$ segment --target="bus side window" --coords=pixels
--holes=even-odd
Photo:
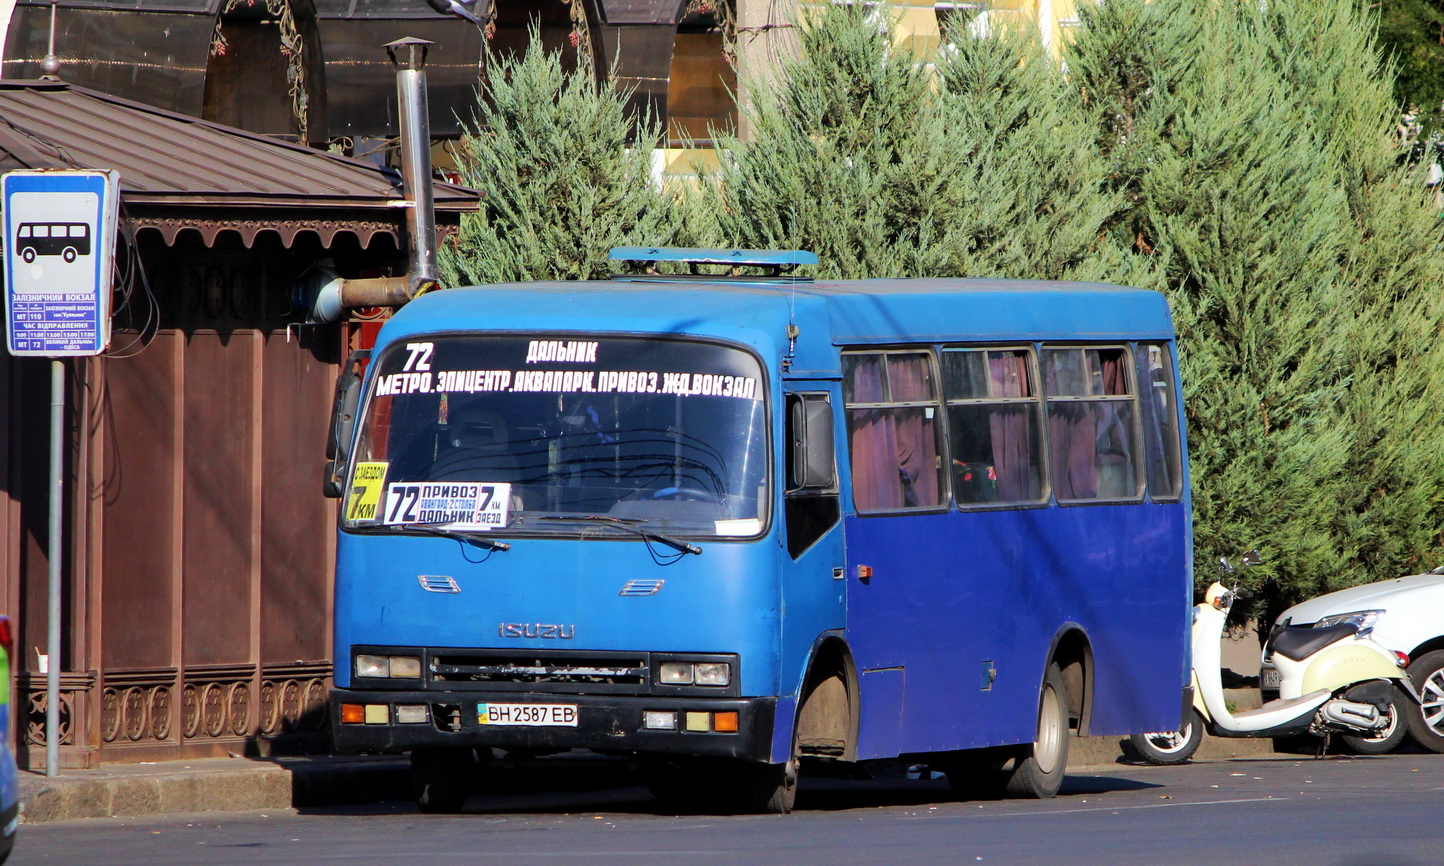
[[[1041,502],[1046,496],[1042,451],[1042,407],[1029,348],[945,350],[941,356],[944,390],[947,401],[954,496],[960,506]]]
[[[934,509],[947,502],[947,479],[943,472],[939,446],[938,395],[930,352],[913,350],[844,353],[844,397],[848,429],[854,504],[859,512],[880,512],[919,508]]]
[[[1180,496],[1182,480],[1178,417],[1172,355],[1167,344],[1139,344],[1137,353],[1140,400],[1140,419],[1142,423],[1146,482],[1149,495],[1155,499],[1173,499]]]
[[[1143,490],[1137,469],[1135,402],[1129,369],[1131,365],[1128,349],[1120,347],[1077,347],[1069,348],[1045,348],[1042,354],[1053,489],[1060,501],[1138,499]]]

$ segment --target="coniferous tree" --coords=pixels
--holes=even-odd
[[[1125,201],[1107,185],[1107,167],[1093,143],[1094,129],[1065,85],[1064,72],[1047,58],[1033,28],[1001,27],[981,38],[971,33],[957,34],[936,60],[940,98],[947,122],[942,141],[929,143],[955,166],[956,200],[950,203],[943,246],[947,254],[938,271],[951,275],[1122,281],[1129,259],[1101,240],[1105,225],[1117,219]],[[1153,283],[1154,274],[1130,273],[1138,283]]]
[[[1075,84],[1097,111],[1100,146],[1114,167],[1113,180],[1134,205],[1113,232],[1136,255],[1155,257],[1164,269],[1180,338],[1188,415],[1198,562],[1256,542],[1270,555],[1259,571],[1265,615],[1305,595],[1414,568],[1438,543],[1441,445],[1426,420],[1437,413],[1438,350],[1419,338],[1444,324],[1432,296],[1439,266],[1437,215],[1393,165],[1387,85],[1364,13],[1349,0],[1321,0],[1312,4],[1196,4],[1171,0],[1118,0],[1085,14],[1085,27],[1069,60]]]
[[[716,216],[721,243],[743,247],[808,249],[818,254],[820,276],[848,278],[927,273],[937,260],[943,224],[955,200],[954,179],[961,169],[930,144],[942,140],[943,118],[931,93],[927,70],[891,46],[891,22],[883,15],[859,4],[841,8],[819,8],[799,26],[799,55],[785,60],[776,79],[753,82],[753,139],[745,142],[731,136],[718,136],[721,170],[699,190]]]
[[[484,192],[480,213],[463,217],[458,246],[441,250],[439,263],[444,283],[458,285],[541,279],[583,279],[604,277],[615,269],[606,257],[610,248],[617,245],[669,243],[676,230],[671,201],[655,190],[651,175],[651,155],[660,138],[660,128],[648,118],[632,119],[625,112],[627,96],[607,82],[598,82],[587,67],[565,72],[558,53],[545,51],[535,30],[523,58],[490,56],[479,120],[460,140],[457,161],[464,183]]]

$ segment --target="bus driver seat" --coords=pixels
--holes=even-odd
[[[511,452],[506,420],[497,413],[471,407],[464,407],[454,412],[443,441],[445,447],[433,466],[429,480],[443,481],[516,482],[520,480],[521,468],[515,456]],[[521,508],[518,490],[513,488],[512,508]]]

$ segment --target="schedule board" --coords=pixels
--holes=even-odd
[[[86,356],[102,354],[109,343],[110,331],[112,259],[115,247],[119,178],[116,171],[12,171],[0,177],[3,206],[3,231],[7,346],[12,356]]]

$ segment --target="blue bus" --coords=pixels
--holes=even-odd
[[[341,498],[335,591],[333,734],[343,752],[409,752],[421,810],[459,811],[480,767],[499,750],[521,756],[577,749],[634,757],[653,793],[732,810],[783,813],[793,808],[800,763],[906,759],[944,770],[958,792],[1052,797],[1064,776],[1070,737],[1176,729],[1189,682],[1186,640],[1192,583],[1190,503],[1173,325],[1162,294],[1106,284],[969,279],[812,281],[795,275],[812,253],[621,248],[611,254],[639,271],[604,281],[507,284],[436,291],[409,301],[380,329],[374,349],[352,356],[338,383],[328,490]]]

